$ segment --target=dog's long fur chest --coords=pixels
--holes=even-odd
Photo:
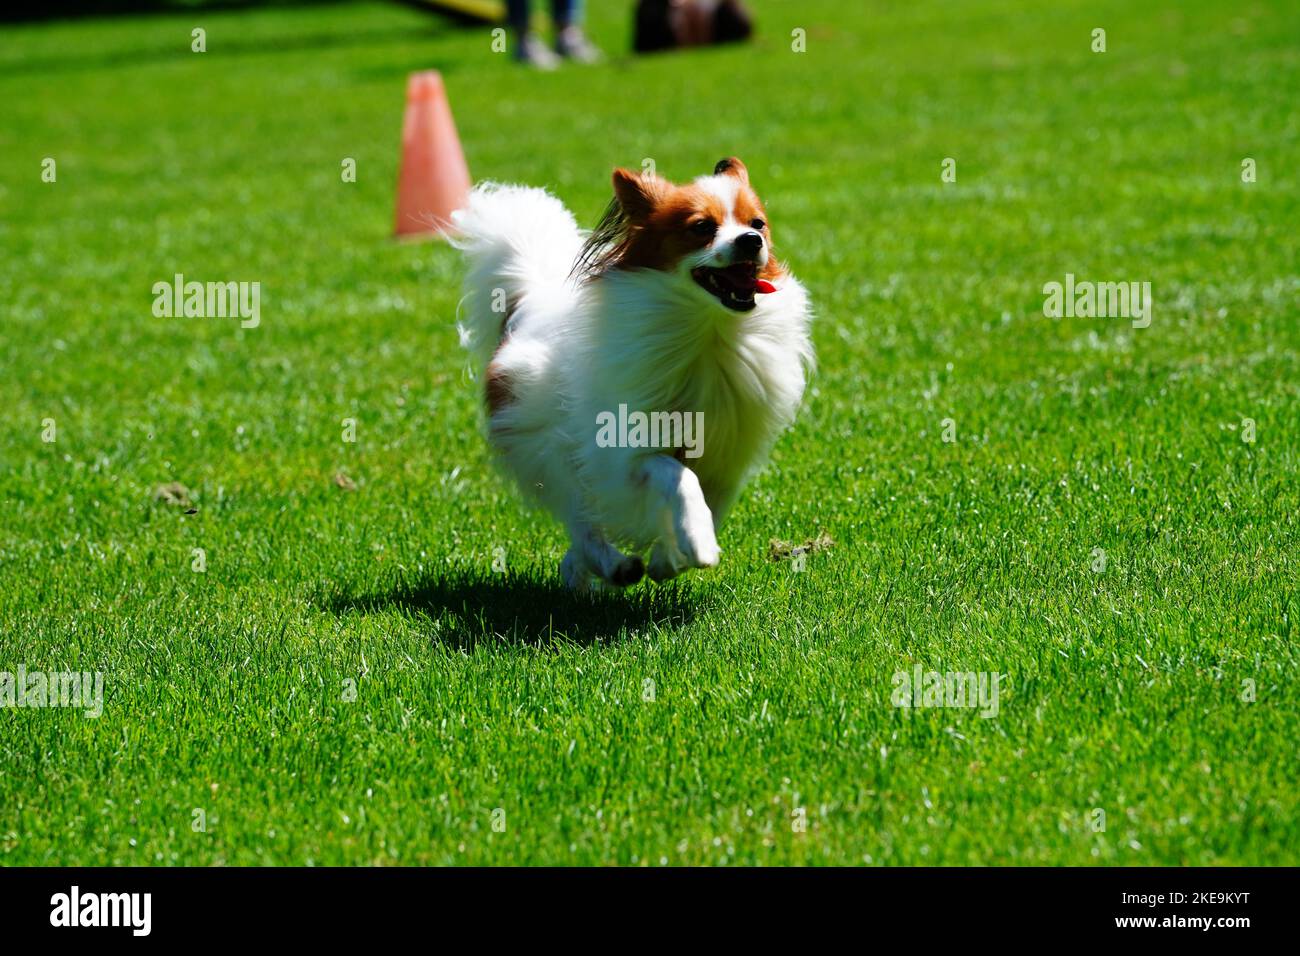
[[[703,432],[701,455],[685,463],[699,474],[707,489],[714,486],[726,499],[782,429],[791,423],[800,402],[811,351],[804,322],[790,320],[805,309],[803,289],[794,282],[751,312],[739,314],[724,309],[699,292],[659,273],[639,271],[606,275],[588,284],[582,309],[588,320],[587,359],[581,364],[584,381],[575,390],[612,409],[619,404],[644,412],[663,411],[700,416]]]

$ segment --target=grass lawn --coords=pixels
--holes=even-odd
[[[103,671],[103,716],[56,708],[0,710],[0,864],[1294,864],[1300,862],[1296,604],[1300,567],[1300,118],[1300,8],[1293,3],[933,3],[759,2],[761,35],[753,45],[530,75],[490,51],[490,34],[376,3],[6,27],[0,63],[0,669]],[[737,153],[767,201],[778,248],[814,296],[819,367],[799,420],[722,530],[719,569],[589,602],[565,594],[556,573],[565,538],[496,472],[480,433],[480,401],[452,327],[462,267],[446,245],[390,242],[405,75],[442,69],[473,176],[548,185],[590,225],[608,198],[609,169],[650,159],[679,181]],[[173,277],[261,282],[261,320],[154,317],[151,287]],[[1153,320],[1045,317],[1043,285],[1066,277],[1151,282]],[[896,672],[1000,674],[999,713],[892,706]],[[592,3],[592,33],[608,51],[627,48],[627,4]],[[824,531],[835,543],[796,564],[769,558],[769,540],[803,541]],[[186,486],[192,507],[155,498],[172,481]],[[207,29],[207,53],[189,52],[193,27]],[[1107,52],[1091,52],[1093,28],[1107,29]]]

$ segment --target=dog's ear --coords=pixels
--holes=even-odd
[[[719,160],[714,169],[714,175],[728,175],[736,177],[745,185],[749,185],[749,178],[747,168],[739,158],[733,156]]]
[[[662,200],[669,185],[656,175],[636,173],[624,168],[617,168],[613,171],[612,180],[616,199],[627,217],[634,222],[642,222],[647,219],[653,210]]]

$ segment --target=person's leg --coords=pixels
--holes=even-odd
[[[594,62],[600,59],[600,53],[586,37],[581,27],[582,15],[582,0],[552,0],[552,16],[557,30],[556,49],[563,56],[583,62]]]
[[[552,16],[557,30],[561,30],[570,25],[580,25],[582,12],[581,0],[552,0]]]
[[[531,10],[531,0],[507,0],[507,22],[513,37],[514,56],[519,61],[543,69],[554,69],[558,64],[558,58],[530,30]]]
[[[527,31],[529,25],[531,0],[507,0],[507,22],[509,26],[517,35]]]

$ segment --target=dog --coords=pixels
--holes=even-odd
[[[543,189],[493,183],[476,186],[465,207],[452,214],[453,242],[469,263],[458,327],[483,382],[488,438],[523,491],[564,523],[572,541],[559,570],[571,590],[630,586],[645,576],[663,582],[689,569],[715,567],[721,556],[716,533],[747,480],[760,468],[775,440],[795,419],[815,358],[810,338],[811,308],[807,291],[773,254],[771,224],[740,159],[720,160],[712,173],[680,186],[652,173],[613,171],[614,197],[596,229],[585,235],[562,203]]]

